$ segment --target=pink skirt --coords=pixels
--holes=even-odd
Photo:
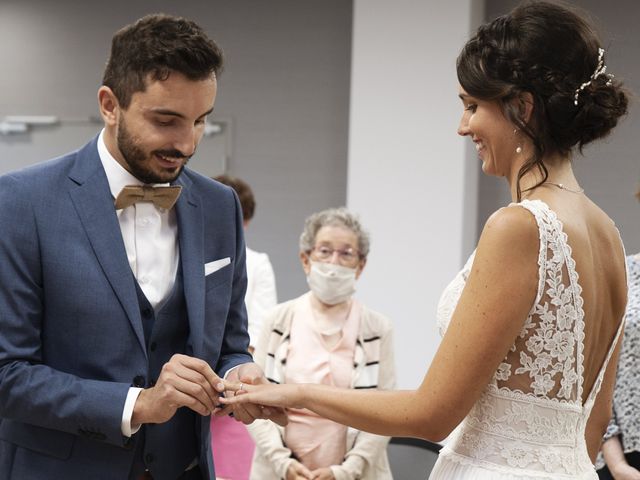
[[[223,417],[212,417],[211,422],[211,434],[212,452],[214,461],[216,476],[219,480],[247,480],[249,479],[255,445],[244,424],[228,416]]]

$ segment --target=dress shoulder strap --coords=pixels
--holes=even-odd
[[[538,285],[536,298],[534,303],[534,307],[539,304],[545,292],[547,255],[550,241],[552,235],[551,233],[555,228],[553,221],[555,217],[547,205],[543,202],[535,200],[524,200],[519,203],[511,203],[508,207],[520,207],[529,211],[534,217],[537,223],[539,239],[538,262]]]

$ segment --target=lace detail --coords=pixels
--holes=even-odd
[[[520,332],[519,339],[513,346],[510,353],[494,377],[496,385],[509,387],[511,383],[519,386],[521,390],[532,395],[558,401],[566,401],[579,404],[582,400],[584,317],[582,292],[566,235],[556,215],[541,202],[525,201],[520,205],[533,213],[538,225],[540,246],[538,259],[539,273],[539,283],[537,299]],[[509,380],[516,375],[521,375],[526,378]]]
[[[465,458],[472,464],[497,471],[540,478],[574,478],[578,476],[588,478],[595,474],[586,449],[585,430],[587,421],[615,343],[611,347],[591,392],[583,406],[584,356],[584,316],[582,291],[567,237],[560,221],[544,202],[526,200],[516,205],[531,212],[537,223],[539,235],[538,273],[539,279],[536,299],[513,345],[494,374],[492,381],[453,435],[443,451],[443,458]],[[475,253],[445,291],[438,305],[438,325],[441,332],[445,332],[471,268]]]

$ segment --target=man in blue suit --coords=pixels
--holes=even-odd
[[[224,389],[219,376],[228,375],[233,381],[267,382],[249,354],[244,296],[246,287],[245,252],[240,206],[232,190],[184,167],[202,137],[206,117],[213,109],[222,57],[218,46],[191,20],[152,14],[116,32],[98,99],[105,126],[99,136],[77,151],[45,163],[0,177],[0,476],[3,480],[78,479],[214,479],[209,437],[209,414],[219,410],[217,399]],[[233,412],[243,423],[265,417],[258,405]],[[276,420],[286,421],[281,411],[269,410]]]

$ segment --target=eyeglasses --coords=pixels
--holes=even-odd
[[[311,251],[319,261],[328,262],[334,258],[334,254],[338,254],[338,264],[345,266],[354,266],[360,259],[360,253],[356,250],[352,248],[340,249],[335,249],[329,246],[324,245],[320,245],[314,247]]]

